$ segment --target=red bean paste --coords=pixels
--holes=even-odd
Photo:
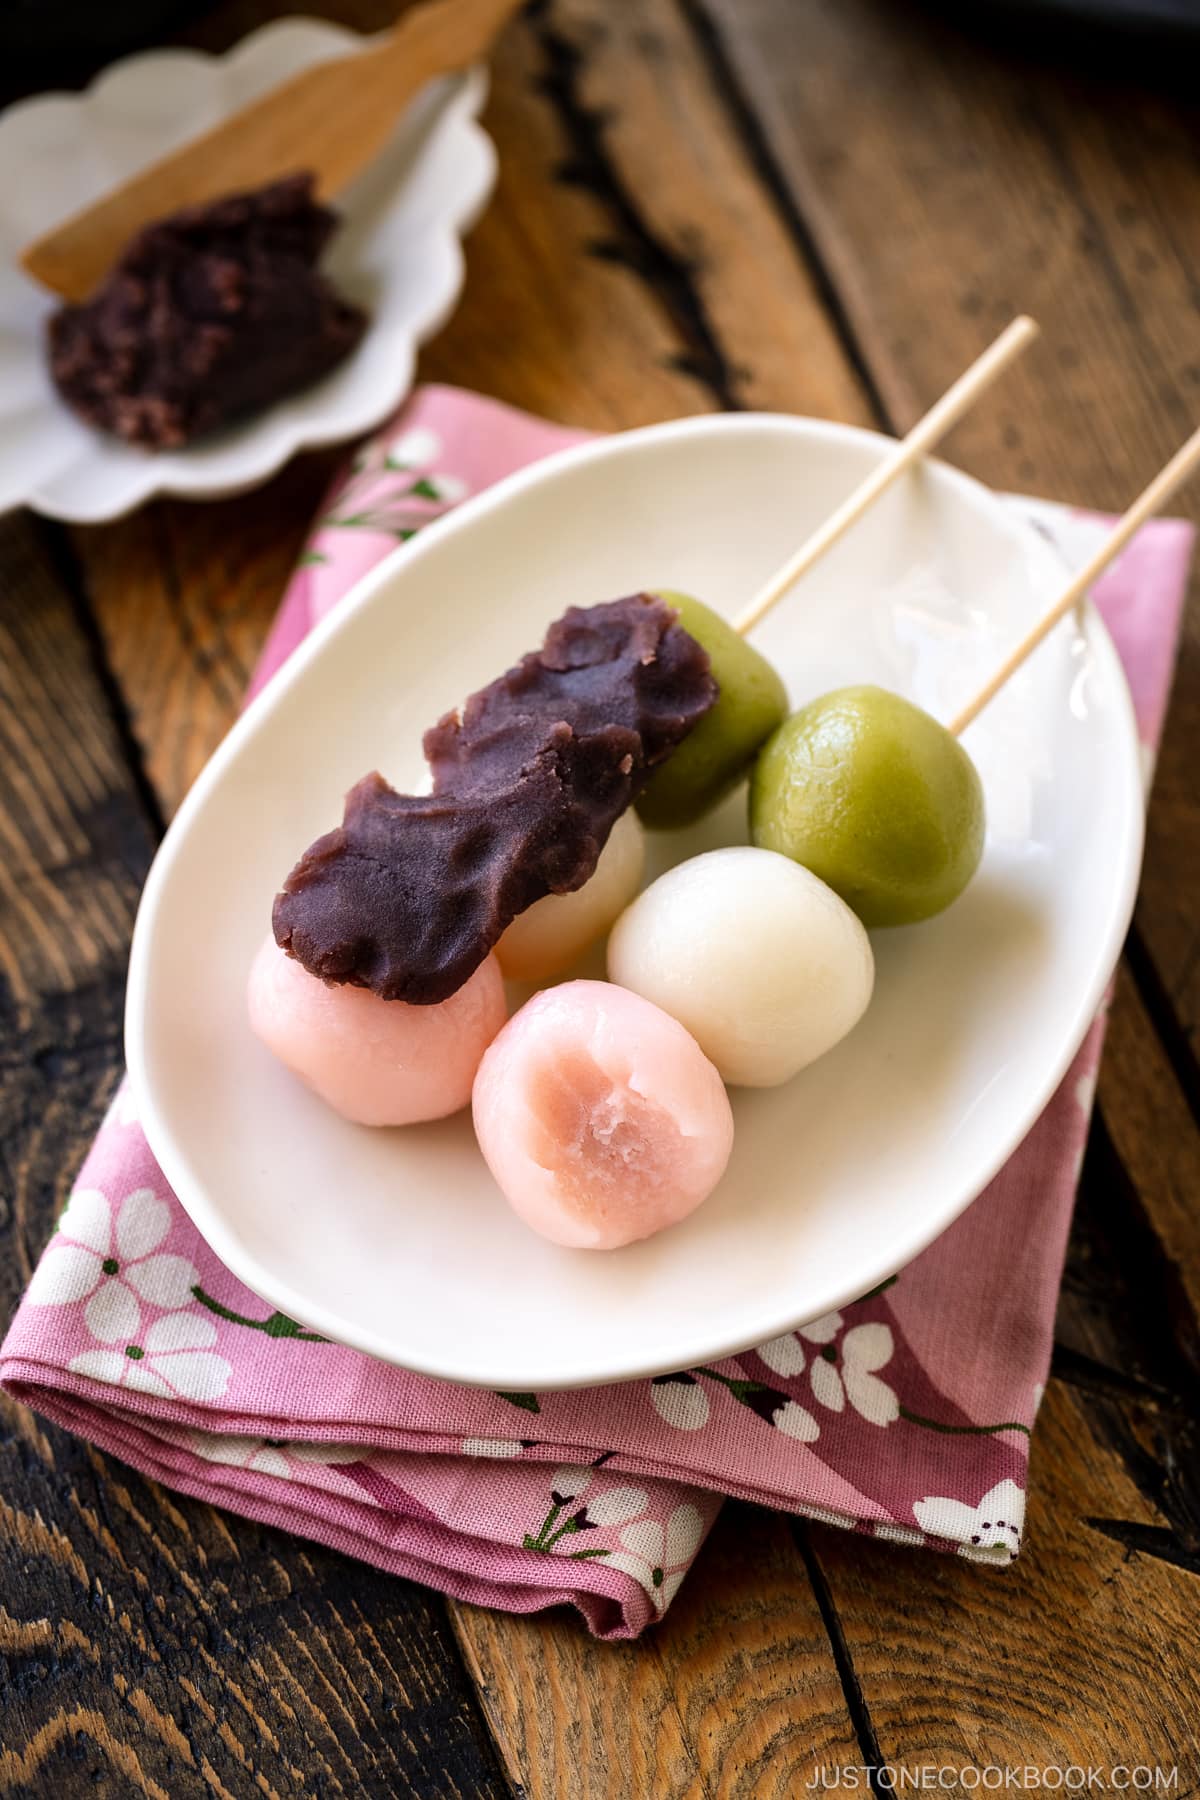
[[[154,449],[178,448],[243,415],[255,413],[328,372],[354,348],[365,330],[368,315],[338,294],[315,265],[338,222],[336,214],[314,200],[314,176],[303,171],[259,189],[175,213],[139,231],[95,294],[83,304],[63,307],[48,320],[50,373],[62,397],[84,421],[139,447]]]
[[[350,983],[411,1004],[434,1004],[454,993],[479,966],[513,918],[546,894],[575,891],[591,876],[614,823],[641,791],[653,768],[673,750],[714,703],[718,693],[707,654],[662,600],[642,594],[588,608],[572,608],[549,629],[544,645],[429,729],[423,742],[435,779],[432,796],[399,795],[377,773],[366,776],[348,794],[342,825],[316,841],[293,869],[275,903],[272,921],[277,942],[313,974],[331,983]]]

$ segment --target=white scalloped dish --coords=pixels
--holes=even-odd
[[[291,74],[363,43],[355,34],[323,21],[285,18],[250,35],[222,58],[187,50],[154,51],[117,62],[80,95],[48,94],[17,104],[0,120],[0,425],[0,511],[22,503],[67,522],[97,522],[119,516],[157,494],[209,499],[251,487],[269,477],[300,449],[351,439],[374,426],[401,401],[411,385],[417,347],[446,320],[463,285],[461,237],[487,201],[495,174],[495,149],[476,120],[487,92],[481,69],[428,85],[406,110],[386,151],[338,201],[345,222],[322,262],[339,289],[368,308],[372,323],[354,353],[323,379],[257,415],[183,450],[149,454],[88,428],[56,396],[41,347],[46,316],[57,302],[17,268],[17,252],[32,237]]]

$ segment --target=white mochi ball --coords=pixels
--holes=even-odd
[[[729,1084],[769,1088],[784,1082],[837,1044],[863,1015],[873,990],[874,964],[869,939],[858,918],[833,890],[804,867],[777,853],[747,846],[715,850],[681,863],[659,878],[627,908],[612,930],[608,948],[609,978],[654,1002],[685,1026]]]
[[[591,878],[573,893],[546,895],[511,922],[494,949],[506,979],[541,982],[561,974],[575,963],[594,940],[604,935],[637,892],[641,882],[645,857],[645,832],[632,808],[617,818]]]

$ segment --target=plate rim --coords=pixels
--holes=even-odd
[[[722,431],[743,432],[780,424],[821,441],[862,441],[883,455],[895,440],[877,431],[794,414],[761,413],[705,414],[612,433],[564,448],[504,478],[425,528],[414,543],[398,547],[353,585],[335,609],[317,624],[241,715],[197,777],[168,827],[146,878],[134,922],[124,1020],[125,1053],[138,1119],[164,1176],[208,1245],[236,1278],[267,1302],[335,1342],[401,1369],[470,1387],[553,1392],[640,1379],[739,1354],[855,1301],[896,1271],[891,1257],[845,1284],[833,1285],[819,1307],[781,1314],[751,1338],[713,1334],[677,1349],[646,1347],[611,1368],[533,1371],[499,1345],[495,1364],[469,1356],[454,1366],[419,1349],[399,1351],[372,1332],[349,1325],[332,1307],[312,1303],[243,1249],[188,1164],[155,1104],[143,1029],[148,1007],[148,966],[160,894],[191,821],[242,744],[327,643],[389,586],[396,568],[424,555],[433,541],[463,529],[559,468],[621,454],[626,445]],[[982,1177],[916,1233],[901,1268],[916,1258],[973,1204],[1023,1141],[1058,1088],[1096,1016],[1113,978],[1132,914],[1140,878],[1145,812],[1140,743],[1128,680],[1108,629],[1089,598],[1078,610],[1078,623],[1112,690],[1125,771],[1125,833],[1114,862],[1122,872],[1111,892],[1090,979],[1060,1037],[1058,1052],[1034,1099],[1013,1120],[990,1156],[981,1160]],[[1002,496],[953,466],[933,457],[924,459],[1023,540],[1030,559],[1044,558],[1050,547],[1032,523],[1013,515]]]

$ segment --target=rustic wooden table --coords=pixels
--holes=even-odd
[[[730,1504],[663,1627],[629,1648],[597,1647],[570,1615],[517,1619],[484,1613],[167,1492],[9,1404],[0,1435],[0,1646],[7,1659],[0,1793],[145,1795],[796,1796],[820,1765],[1161,1767],[1168,1793],[1200,1792],[1200,1465],[1200,1148],[1195,1030],[1200,1014],[1200,614],[1193,608],[1154,792],[1143,893],[1122,965],[1062,1299],[1052,1380],[1034,1445],[1028,1551],[1008,1573],[901,1550]],[[1068,72],[983,47],[891,0],[536,0],[499,47],[488,119],[502,162],[495,202],[470,241],[464,303],[423,359],[423,372],[600,430],[723,406],[780,408],[903,429],[1016,310],[1038,314],[1047,336],[951,443],[949,454],[988,482],[1115,508],[1128,499],[1200,417],[1200,110],[1126,72]],[[159,504],[108,528],[70,531],[19,515],[0,521],[0,1122],[3,1315],[14,1305],[119,1075],[125,958],[136,897],[163,823],[230,722],[330,465],[312,457],[255,494],[218,505]],[[196,36],[223,46],[275,9],[229,0]],[[338,0],[337,15],[365,28],[385,21],[389,0]]]

